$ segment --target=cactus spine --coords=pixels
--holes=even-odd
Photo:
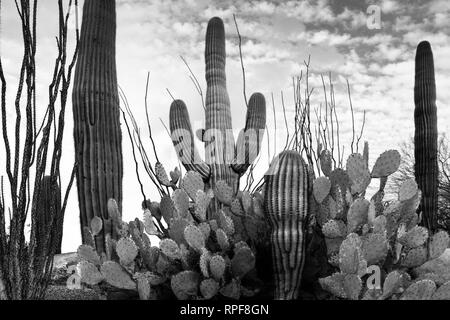
[[[115,0],[99,0],[84,2],[79,55],[75,72],[73,93],[74,133],[76,160],[78,164],[77,177],[77,185],[83,243],[87,242],[82,229],[88,226],[94,216],[98,216],[104,219],[108,219],[107,203],[109,198],[114,198],[121,208],[122,194],[122,172],[123,174],[119,104],[115,56],[116,18]],[[99,252],[104,251],[104,238],[106,233],[111,233],[113,237],[118,238],[111,226],[105,226],[100,234],[96,235],[96,245]]]
[[[414,114],[415,124],[414,150],[415,162],[415,175],[417,183],[422,192],[422,199],[421,206],[423,224],[432,231],[437,230],[437,219],[436,215],[437,211],[438,187],[437,123],[436,90],[434,70],[433,54],[429,42],[423,41],[417,46],[415,65],[415,83],[414,92],[415,110]]]
[[[265,178],[264,201],[264,207],[270,222],[272,231],[271,236],[273,263],[275,275],[275,299],[284,300],[296,299],[298,295],[305,258],[305,245],[307,222],[309,213],[308,202],[308,169],[300,154],[295,151],[284,151],[273,161]]]
[[[194,145],[194,137],[189,119],[189,115],[185,104],[180,100],[175,100],[170,106],[170,128],[174,145],[181,161],[187,170],[195,170],[200,174],[209,187],[214,188],[216,182],[222,180],[232,187],[233,192],[237,193],[239,178],[244,174],[259,152],[266,121],[266,109],[264,96],[259,93],[253,94],[249,100],[246,118],[246,125],[239,135],[236,147],[232,129],[230,105],[226,84],[225,63],[226,59],[225,44],[225,34],[223,21],[217,17],[210,20],[207,27],[205,53],[207,90],[206,95],[205,130],[201,132],[201,139],[205,144],[205,162],[201,159]],[[214,201],[213,210],[218,208],[219,203]]]

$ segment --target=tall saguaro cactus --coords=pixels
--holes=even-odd
[[[223,21],[219,17],[214,17],[209,22],[207,27],[205,53],[207,90],[206,97],[205,130],[201,130],[200,138],[205,144],[205,162],[201,159],[195,147],[193,134],[186,105],[180,100],[175,100],[170,106],[170,128],[173,142],[181,161],[187,170],[194,170],[200,173],[209,186],[214,188],[216,182],[220,180],[225,181],[237,192],[239,179],[245,172],[258,155],[266,123],[266,109],[264,96],[260,93],[254,93],[250,98],[248,103],[245,128],[240,132],[236,147],[233,133],[230,106],[226,85],[225,63],[226,59],[225,42],[225,34]]]
[[[283,152],[275,158],[265,176],[264,205],[265,212],[271,225],[271,236],[273,267],[275,274],[275,300],[292,300],[298,297],[303,268],[305,264],[306,250],[306,240],[309,211],[309,175],[307,166],[299,152],[289,150]]]
[[[438,178],[439,171],[438,167],[437,120],[436,92],[433,55],[429,41],[422,41],[417,47],[415,63],[415,83],[414,92],[415,110],[414,114],[415,124],[414,148],[415,164],[415,175],[418,185],[422,192],[422,196],[421,209],[423,214],[422,219],[424,225],[431,230],[436,230],[437,224]]]
[[[83,242],[85,242],[83,229],[88,226],[94,216],[98,216],[109,222],[107,207],[108,199],[114,198],[121,208],[122,194],[122,176],[123,172],[119,104],[116,69],[115,52],[116,24],[116,15],[115,0],[91,0],[84,2],[79,55],[75,72],[73,95],[74,131],[76,160],[78,164],[77,179],[78,195]],[[96,238],[97,250],[103,251],[105,233],[111,233],[112,237],[116,237],[110,223],[104,223],[105,228]]]

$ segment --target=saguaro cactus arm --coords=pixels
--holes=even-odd
[[[422,192],[422,200],[420,208],[422,211],[422,220],[425,226],[431,230],[436,230],[437,226],[437,220],[438,180],[439,168],[438,170],[437,121],[436,92],[433,55],[429,41],[422,41],[417,47],[415,63],[415,82],[414,93],[415,109],[414,113],[415,125],[414,147],[415,165],[415,175],[417,183]]]
[[[247,110],[245,128],[240,133],[236,145],[236,155],[231,165],[234,171],[236,171],[240,176],[244,174],[248,168],[254,161],[257,157],[261,148],[262,141],[265,130],[266,120],[266,105],[264,96],[260,93],[254,93],[250,98]]]
[[[204,180],[208,180],[210,173],[210,168],[201,158],[194,144],[194,139],[188,111],[185,104],[182,100],[174,100],[170,107],[170,128],[172,140],[180,160],[188,171],[190,170],[194,170],[201,174]]]

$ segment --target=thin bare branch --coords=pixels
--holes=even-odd
[[[242,39],[239,30],[235,14],[233,14],[233,18],[234,20],[237,33],[238,37],[238,44],[240,60],[242,70],[243,82],[243,93],[246,106],[248,109],[248,102],[246,92],[246,85],[245,70],[243,62],[242,51]]]

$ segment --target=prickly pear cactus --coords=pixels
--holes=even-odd
[[[136,219],[128,223],[122,222],[121,215],[113,200],[109,202],[111,225],[121,238],[115,241],[107,235],[106,251],[100,255],[95,251],[95,246],[83,245],[77,250],[80,260],[77,270],[84,285],[93,287],[105,284],[122,289],[135,291],[141,299],[169,298],[186,299],[211,299],[217,296],[232,298],[250,297],[258,293],[261,281],[256,277],[254,244],[258,242],[262,228],[256,232],[250,228],[258,228],[261,213],[254,213],[254,196],[248,193],[237,198],[225,181],[218,181],[216,190],[206,189],[197,172],[188,171],[178,184],[182,187],[171,184],[173,192],[162,196],[160,203],[152,202],[144,208],[143,221]],[[206,215],[206,207],[217,197],[223,208],[214,214],[217,219],[209,219]],[[86,232],[93,236],[101,230],[102,226],[97,219],[93,219]],[[158,247],[151,244],[149,235],[157,236],[161,239]]]
[[[407,300],[440,298],[447,297],[448,285],[438,287],[439,282],[434,282],[435,276],[431,274],[425,279],[414,279],[410,274],[412,269],[440,256],[449,245],[449,235],[444,230],[431,235],[426,227],[418,226],[419,218],[416,212],[421,200],[421,192],[413,179],[404,181],[398,192],[398,200],[383,202],[384,190],[388,177],[398,169],[400,162],[400,157],[397,151],[391,150],[382,153],[370,172],[367,166],[368,162],[368,145],[364,149],[364,155],[354,154],[349,157],[346,170],[336,169],[327,176],[316,179],[313,184],[315,201],[318,205],[317,220],[326,239],[329,263],[336,268],[336,272],[319,280],[321,287],[336,297],[344,299],[398,299]],[[376,288],[360,285],[364,280],[369,280],[369,268],[380,271],[384,279],[384,284]],[[370,200],[364,198],[371,179],[380,179],[380,187]]]
[[[167,279],[171,279],[171,289],[177,299],[212,299],[218,295],[237,298],[252,295],[258,292],[258,288],[249,288],[242,285],[243,279],[247,279],[255,267],[255,253],[242,238],[246,238],[251,242],[252,238],[246,230],[244,218],[253,220],[253,197],[248,193],[245,207],[242,203],[242,199],[235,197],[231,187],[224,181],[218,181],[214,190],[210,189],[205,190],[203,182],[196,171],[188,171],[180,183],[181,188],[173,191],[171,199],[173,204],[166,232],[170,238],[163,238],[160,243],[160,258],[165,261],[158,272],[163,274]],[[210,219],[205,215],[209,202],[216,198],[222,205],[222,209],[214,213],[215,219]],[[172,214],[182,206],[183,215],[176,215]],[[243,216],[236,216],[232,211],[240,211]],[[192,201],[186,201],[188,195]]]

